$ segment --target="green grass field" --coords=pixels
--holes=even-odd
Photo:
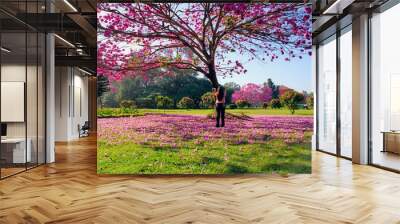
[[[282,174],[295,173],[311,173],[311,144],[312,116],[312,110],[297,110],[295,115],[304,115],[300,117],[292,116],[287,109],[241,109],[227,110],[228,113],[254,115],[253,120],[247,121],[241,121],[227,120],[227,129],[220,129],[226,134],[218,134],[218,136],[229,136],[232,132],[234,126],[242,127],[258,127],[241,129],[232,137],[222,137],[218,139],[209,139],[202,136],[215,136],[214,119],[202,120],[201,116],[192,117],[187,115],[201,115],[206,116],[214,111],[210,109],[203,109],[187,110],[179,109],[171,110],[143,109],[132,111],[124,111],[123,118],[113,118],[121,116],[119,109],[107,109],[103,119],[99,119],[98,144],[98,173],[103,174],[223,174],[246,173],[278,173]],[[284,129],[292,134],[271,139],[268,137],[256,143],[251,143],[247,140],[247,136],[264,136],[263,131],[270,133],[278,132]],[[266,120],[255,125],[251,123],[263,118],[255,115],[288,115],[286,116],[273,116],[274,121]],[[291,136],[301,134],[302,131],[293,131],[298,127],[307,129],[299,141],[290,142]],[[177,120],[169,116],[171,114],[183,116]],[[189,130],[189,140],[184,138]],[[269,128],[260,128],[260,125],[265,125]],[[136,116],[126,117],[130,114]],[[239,136],[244,136],[241,141]]]
[[[98,110],[98,117],[122,116],[137,115],[142,115],[152,113],[168,114],[189,115],[207,115],[213,113],[215,109],[165,109],[167,110],[159,109],[145,109],[129,110],[125,112],[127,113],[121,112],[120,108],[103,108]],[[238,114],[236,115],[244,114],[249,116],[256,115],[288,115],[292,116],[291,112],[287,108],[277,109],[273,109],[251,108],[246,108],[244,109],[226,109],[226,113]],[[296,110],[294,115],[311,116],[313,115],[313,110],[301,109]]]
[[[226,109],[226,113],[227,112],[235,114],[244,114],[249,116],[254,115],[292,115],[290,111],[287,109],[273,109],[251,108],[247,108],[245,109]],[[212,109],[191,109],[187,110],[181,109],[170,109],[165,111],[166,114],[170,114],[193,115],[206,115],[211,113],[215,111]],[[156,109],[139,109],[139,112],[144,113],[164,113],[164,110]],[[308,110],[302,109],[300,110],[296,110],[295,114],[293,115],[313,115],[313,110]]]
[[[196,144],[192,141],[179,148],[161,147],[145,146],[136,144],[110,145],[104,142],[100,141],[98,147],[98,167],[98,173],[113,174],[155,174],[159,173],[166,174],[228,174],[251,173],[278,173],[284,175],[291,173],[311,173],[311,153],[309,143],[293,144],[287,144],[280,140],[273,140],[263,143],[251,145],[247,144],[239,145],[227,145],[222,142],[216,143],[214,142],[201,145]]]

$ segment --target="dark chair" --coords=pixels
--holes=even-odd
[[[83,137],[87,137],[89,134],[90,125],[89,121],[85,121],[84,125],[82,126],[78,125],[79,134],[79,138]]]

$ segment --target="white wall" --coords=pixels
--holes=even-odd
[[[1,67],[1,81],[12,81],[25,82],[25,73],[26,75],[25,68],[26,70],[25,64],[21,65],[17,64],[3,64]],[[7,137],[25,137],[25,122],[8,122],[7,125]],[[7,110],[7,108],[1,108],[1,110]]]
[[[55,70],[55,128],[55,141],[68,141],[69,126],[68,122],[69,112],[69,105],[68,101],[70,100],[68,95],[69,91],[70,79],[69,72],[69,68],[65,67],[56,67]]]
[[[55,107],[55,124],[56,128],[55,139],[57,141],[69,141],[79,138],[78,125],[83,125],[85,121],[88,121],[88,78],[81,72],[77,69],[72,67],[56,67],[56,76]]]
[[[26,102],[25,99],[25,88],[17,90],[21,96],[22,100],[20,107],[16,107],[4,106],[1,108],[2,114],[9,113],[21,114],[22,120],[15,122],[5,122],[7,125],[7,138],[23,138],[27,137],[29,141],[29,147],[31,150],[32,162],[44,163],[45,144],[44,137],[45,132],[44,129],[45,124],[44,115],[44,92],[43,85],[44,87],[42,68],[41,66],[31,65],[26,66],[25,63],[5,63],[1,65],[2,86],[4,82],[18,82],[26,84]],[[9,92],[5,92],[6,89],[2,88],[2,98],[7,97],[12,98],[6,95],[8,94],[13,94]],[[24,115],[26,111],[26,121]]]
[[[83,76],[82,77],[82,73],[75,69],[74,74],[75,72],[73,86],[74,86],[73,91],[74,96],[72,96],[74,100],[73,104],[74,106],[72,109],[73,120],[72,118],[71,122],[72,122],[71,126],[72,128],[71,133],[74,138],[79,137],[78,126],[79,125],[83,126],[82,125],[86,122],[84,121],[88,121],[88,78]]]

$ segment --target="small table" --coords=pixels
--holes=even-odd
[[[20,164],[28,162],[31,162],[31,143],[32,143],[30,138],[27,139],[23,138],[4,138],[6,139],[1,139],[2,151],[2,159],[6,159],[6,163]],[[25,152],[25,141],[28,143]],[[14,146],[12,148],[8,147],[10,146]]]
[[[382,152],[389,152],[397,154],[400,154],[400,131],[384,131],[380,132],[383,134],[383,148]]]

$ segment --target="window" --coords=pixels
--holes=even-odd
[[[336,83],[336,77],[337,73],[336,68],[336,36],[333,36],[326,41],[319,45],[318,52],[318,122],[318,149],[324,151],[332,153],[336,153]]]
[[[340,155],[349,158],[353,157],[352,156],[352,37],[351,26],[350,26],[341,32],[340,41],[340,106]]]
[[[397,170],[400,170],[400,105],[399,101],[400,91],[400,66],[398,54],[400,51],[400,43],[398,38],[400,31],[398,24],[400,20],[400,4],[399,4],[379,14],[375,14],[371,19],[372,39],[371,57],[372,61],[371,65],[372,69],[371,74],[371,97],[370,101],[371,107],[371,130],[372,150],[371,157],[373,164]]]

